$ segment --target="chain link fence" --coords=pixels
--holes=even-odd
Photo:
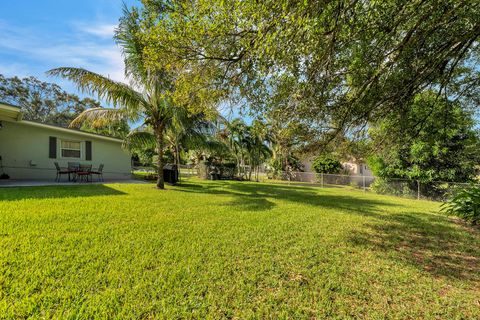
[[[307,185],[325,188],[345,188],[345,190],[360,190],[366,192],[373,192],[379,194],[390,195],[414,199],[423,199],[437,201],[445,201],[457,190],[469,186],[469,183],[447,182],[442,181],[422,182],[417,180],[399,179],[385,179],[372,176],[351,175],[341,174],[324,174],[312,172],[282,171],[276,172],[260,172],[258,175],[258,182],[279,183],[293,185]],[[210,179],[210,175],[204,170],[196,166],[190,165],[179,165],[179,177],[183,178],[195,176]],[[135,167],[134,170],[140,177],[156,176],[155,168],[149,167]],[[257,175],[252,174],[252,180],[256,180]]]
[[[284,183],[295,185],[310,185],[327,188],[334,188],[342,187],[348,190],[361,190],[365,192],[373,192],[379,194],[398,196],[407,198],[418,199],[424,199],[436,201],[445,201],[457,190],[469,186],[469,183],[447,182],[442,181],[422,182],[418,180],[400,179],[385,179],[372,176],[351,175],[339,174],[325,174],[310,172],[264,172],[259,175],[259,182]]]

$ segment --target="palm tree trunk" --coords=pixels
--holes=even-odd
[[[163,163],[164,147],[164,141],[163,137],[164,133],[164,129],[163,131],[164,125],[162,124],[158,125],[155,129],[155,134],[157,138],[157,144],[158,154],[157,167],[158,165],[157,172],[157,183],[156,185],[158,189],[164,189]]]
[[[180,165],[180,161],[179,148],[178,140],[176,140],[175,145],[175,155],[176,159],[175,160],[178,167]]]
[[[178,140],[176,137],[175,144],[175,161],[177,166],[178,174],[178,181],[180,181],[180,162],[179,147]]]
[[[250,158],[250,162],[249,171],[248,180],[251,181],[252,171],[253,167],[254,169],[253,164],[253,160],[251,156]]]
[[[238,156],[236,156],[237,168],[237,175],[240,179],[240,161]]]

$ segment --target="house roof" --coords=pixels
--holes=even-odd
[[[9,107],[13,107],[19,109],[21,109],[21,107],[8,103],[4,102],[5,101],[0,101],[0,105],[8,106]]]
[[[117,142],[121,143],[124,140],[116,138],[88,132],[76,129],[69,128],[48,124],[32,121],[22,120],[22,114],[19,107],[2,102],[0,102],[0,120],[13,121],[26,125],[45,128],[52,130],[68,133],[80,135],[84,136],[89,137]]]
[[[0,120],[20,121],[22,117],[22,114],[19,107],[8,104],[1,102],[0,103]]]

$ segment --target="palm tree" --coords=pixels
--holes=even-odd
[[[180,165],[180,150],[191,149],[204,151],[205,150],[217,151],[223,147],[215,138],[215,124],[207,119],[204,114],[200,113],[189,116],[187,109],[175,108],[176,111],[166,126],[164,135],[165,141],[164,145],[170,149],[174,155],[174,162]],[[130,150],[137,148],[150,148],[155,145],[156,139],[153,130],[149,127],[142,126],[133,131],[128,134],[124,141],[124,147]]]
[[[250,145],[249,152],[250,162],[255,174],[255,178],[258,183],[260,165],[265,162],[268,158],[272,156],[272,152],[266,143],[271,141],[271,136],[268,131],[267,126],[262,122],[256,119],[249,128],[248,126]]]
[[[236,157],[238,171],[238,175],[244,177],[248,175],[248,179],[251,179],[252,172],[255,172],[256,180],[258,180],[258,171],[260,166],[267,158],[271,156],[271,152],[266,143],[270,138],[266,125],[256,119],[250,127],[241,119],[235,119],[230,122],[227,122],[224,131],[222,134],[223,139],[227,141],[232,153]],[[247,173],[245,169],[247,165],[251,168]]]
[[[142,45],[138,38],[139,28],[137,20],[137,15],[130,12],[125,8],[123,17],[115,33],[115,39],[122,49],[125,65],[125,74],[130,81],[130,85],[115,81],[105,76],[80,68],[65,67],[53,69],[47,72],[50,75],[63,77],[74,82],[80,90],[89,94],[95,94],[100,98],[112,104],[114,108],[95,108],[89,109],[80,114],[70,125],[76,126],[85,121],[94,121],[100,119],[115,120],[126,119],[133,122],[143,120],[144,127],[148,127],[155,138],[156,149],[158,154],[157,167],[158,175],[157,188],[164,189],[163,166],[163,156],[165,144],[165,133],[168,125],[180,108],[174,106],[170,97],[172,83],[170,75],[162,71],[155,71],[147,69],[142,55],[143,49]]]
[[[235,157],[237,165],[237,172],[238,176],[245,175],[241,168],[245,166],[245,159],[246,145],[247,141],[246,139],[247,127],[242,119],[237,118],[230,122],[226,122],[226,126],[223,133],[223,136]]]

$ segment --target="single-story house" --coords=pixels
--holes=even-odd
[[[22,113],[19,107],[0,102],[0,162],[1,166],[0,170],[9,175],[11,179],[48,180],[54,180],[56,175],[55,161],[62,167],[67,167],[69,162],[76,162],[81,164],[90,165],[94,168],[98,168],[100,164],[104,164],[103,174],[105,179],[131,179],[131,155],[122,148],[122,140],[115,138],[86,132],[22,119]]]

